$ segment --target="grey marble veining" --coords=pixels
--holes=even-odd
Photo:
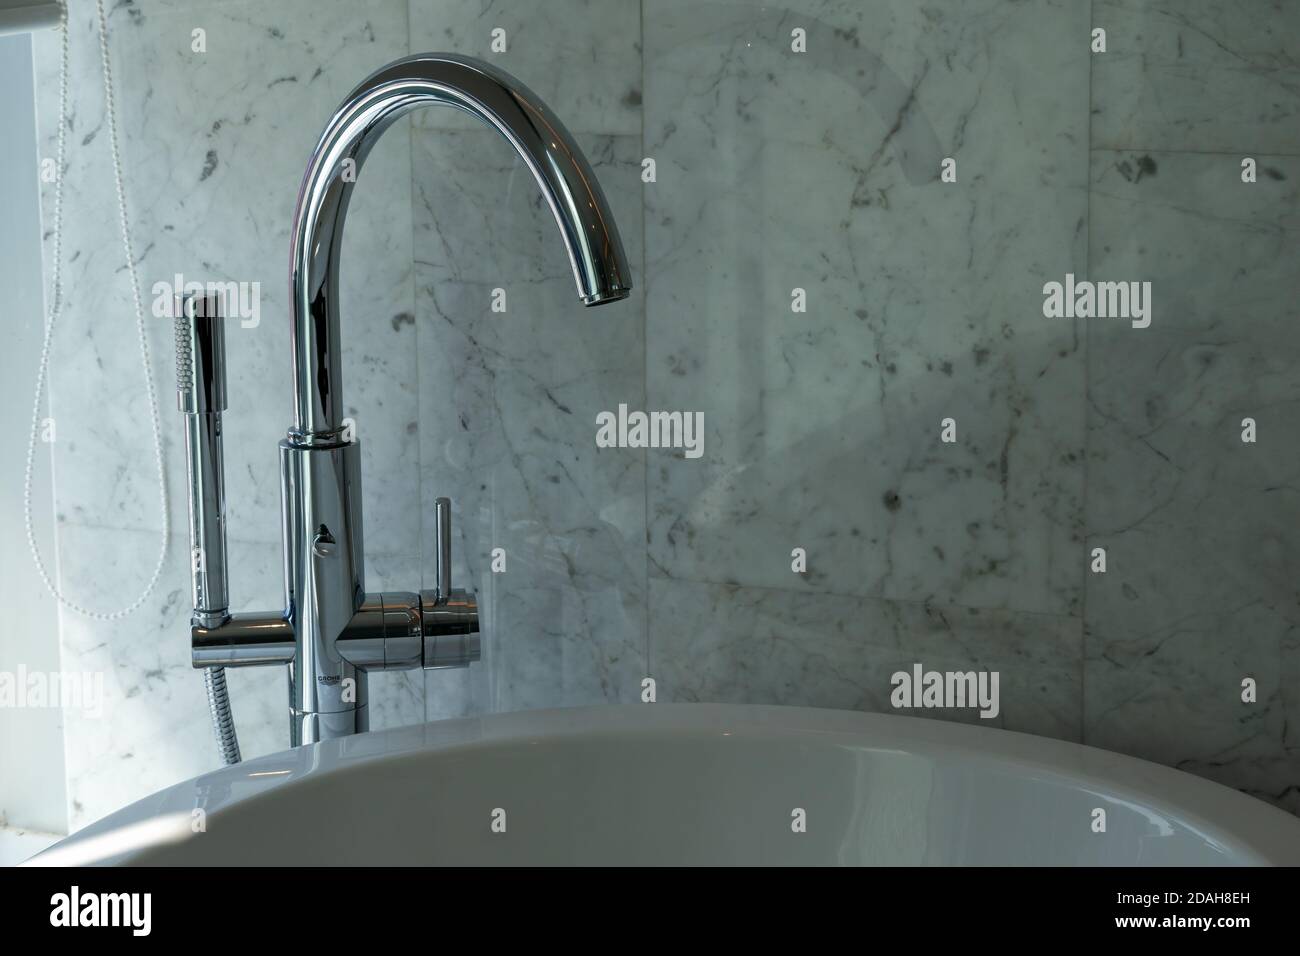
[[[1294,676],[1300,556],[1293,543],[1300,520],[1300,453],[1293,426],[1300,411],[1300,341],[1294,333],[1294,307],[1300,288],[1293,260],[1300,229],[1300,162],[1291,157],[1261,156],[1259,182],[1243,185],[1237,158],[1226,154],[1094,152],[1091,259],[1096,277],[1149,279],[1156,300],[1150,329],[1100,321],[1089,327],[1088,546],[1107,548],[1108,570],[1087,576],[1086,742],[1160,761],[1222,780],[1300,810],[1300,741],[1295,735],[1297,704]],[[1241,702],[1241,679],[1258,681],[1258,703]],[[1257,422],[1257,442],[1242,443],[1243,418]]]
[[[572,133],[641,134],[641,0],[458,0],[409,0],[411,52],[453,52],[480,58],[515,76],[544,100]],[[477,129],[480,121],[452,109],[423,110],[412,119],[418,129]]]
[[[406,3],[395,0],[369,4],[363,19],[351,3],[296,0],[273,4],[224,3],[211,6],[145,1],[113,9],[110,29],[128,202],[167,452],[173,530],[186,527],[180,421],[175,405],[171,322],[151,315],[154,283],[185,279],[260,283],[260,321],[254,328],[232,320],[227,338],[230,401],[226,440],[229,523],[232,536],[267,542],[279,540],[278,443],[293,416],[287,335],[288,230],[305,161],[331,111],[362,75],[406,52]],[[156,479],[131,296],[123,261],[105,124],[93,3],[73,2],[71,16],[73,68],[64,209],[65,309],[54,342],[50,389],[58,439],[53,446],[60,515],[68,522],[123,528],[158,528]],[[342,284],[348,338],[344,359],[350,405],[363,444],[367,527],[391,551],[414,552],[420,539],[409,516],[418,501],[417,464],[406,432],[417,410],[410,241],[409,144],[401,127],[378,144],[358,184],[346,235]],[[58,39],[52,31],[37,38],[41,155],[53,158],[58,104]],[[191,53],[190,30],[206,29],[208,53]],[[53,187],[44,186],[46,223],[52,223]],[[47,232],[46,273],[53,249]]]
[[[1046,322],[1035,306],[1043,277],[1082,270],[1085,254],[1087,58],[1059,55],[1070,37],[1087,31],[1086,8],[1075,3],[965,4],[938,15],[903,4],[824,3],[802,11],[758,14],[748,5],[706,5],[707,27],[692,4],[659,4],[646,25],[646,153],[658,159],[658,183],[646,187],[648,393],[650,406],[704,411],[707,455],[697,462],[660,452],[649,459],[650,547],[654,570],[666,577],[1052,613],[1078,612],[1084,360],[1071,324]],[[790,29],[802,25],[810,32],[808,53],[790,53]],[[808,548],[808,574],[790,573],[792,547]],[[958,183],[939,183],[940,160],[957,158]],[[941,420],[957,419],[958,443],[940,443]],[[807,289],[807,313],[792,313],[792,288]]]
[[[651,668],[660,701],[761,703],[874,711],[961,721],[1078,741],[1081,731],[1081,623],[1076,617],[914,604],[884,600],[651,579],[650,626],[656,637]],[[898,709],[891,707],[891,675],[898,670],[910,673],[917,662],[927,670],[999,671],[1000,714],[982,719],[976,710]]]
[[[1254,153],[1295,153],[1300,150],[1300,5],[1284,0],[1095,0],[1092,25],[1107,29],[1107,52],[1093,58],[1092,146],[1110,149],[1175,149],[1201,152]]]
[[[61,666],[63,673],[103,675],[103,703],[91,709],[65,708],[64,723],[70,825],[74,830],[150,793],[218,767],[201,674],[191,666],[188,643],[189,583],[184,563],[173,560],[148,603],[133,616],[106,624],[64,611],[61,622]],[[107,529],[63,524],[60,528],[60,584],[90,603],[108,605],[128,590],[142,569],[152,565],[157,540],[151,531]],[[287,686],[284,667],[227,669],[242,754],[246,758],[287,749],[289,741]],[[275,544],[234,542],[231,548],[232,583],[239,598],[233,611],[264,610],[282,603],[279,547]],[[399,673],[371,675],[371,723],[376,728],[421,722],[424,716],[421,678]],[[396,588],[419,566],[416,556],[370,555],[368,582],[377,589]],[[188,543],[178,536],[172,546],[183,553]],[[116,561],[104,562],[104,554],[115,554]]]
[[[217,767],[201,675],[190,666],[187,641],[189,585],[184,563],[171,561],[154,597],[134,616],[108,624],[63,611],[61,625],[62,672],[100,674],[104,691],[102,707],[89,711],[65,706],[64,723],[70,826],[75,829],[156,790]],[[152,563],[157,541],[153,532],[63,525],[60,529],[60,583],[87,601],[115,602],[134,586],[134,579]],[[288,718],[271,722],[261,719],[272,712],[271,698],[278,698],[282,719],[285,712],[283,673],[268,672],[231,675],[231,688],[243,705],[236,716],[244,753],[251,755],[281,749]],[[235,547],[240,567],[254,579],[275,579],[275,555],[269,546]],[[117,561],[104,563],[104,553],[115,553]],[[183,549],[185,545],[179,538],[172,544]]]

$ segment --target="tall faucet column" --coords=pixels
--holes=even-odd
[[[292,744],[297,746],[368,730],[366,674],[340,655],[339,639],[365,598],[360,477],[360,444],[354,443],[326,446],[302,447],[287,439],[281,443],[282,503],[284,510],[286,605],[295,633],[295,658],[291,705]]]

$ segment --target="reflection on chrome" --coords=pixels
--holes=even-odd
[[[444,104],[472,114],[500,133],[531,171],[552,213],[572,267],[580,301],[587,307],[626,298],[631,288],[629,269],[615,221],[588,162],[564,126],[537,96],[508,74],[470,57],[426,53],[391,62],[362,83],[337,107],[311,157],[299,193],[292,229],[290,315],[295,418],[281,447],[284,610],[245,614],[229,614],[220,416],[227,405],[220,303],[204,295],[183,300],[177,319],[178,391],[187,426],[192,553],[202,559],[193,561],[192,662],[209,671],[209,700],[222,756],[228,764],[240,759],[224,678],[224,667],[288,664],[292,745],[344,737],[368,730],[367,675],[372,670],[460,667],[480,659],[478,612],[473,594],[451,586],[451,500],[436,499],[435,589],[366,593],[364,575],[360,446],[344,416],[338,286],[343,227],[357,174],[377,139],[399,116],[419,107]]]

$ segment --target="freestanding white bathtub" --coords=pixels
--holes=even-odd
[[[1211,865],[1300,863],[1300,820],[1250,797],[1181,772],[1100,750],[1016,733],[916,718],[781,707],[657,704],[502,714],[377,732],[255,759],[164,790],[85,829],[32,861],[39,863],[223,864],[546,864]],[[1096,832],[1099,809],[1105,813],[1105,832]]]

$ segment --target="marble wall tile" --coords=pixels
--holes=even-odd
[[[230,322],[227,341],[230,405],[226,419],[226,458],[230,528],[247,540],[276,541],[279,536],[279,480],[277,444],[293,418],[287,324],[289,232],[296,194],[308,156],[332,110],[352,86],[374,68],[407,52],[405,0],[369,3],[363,16],[344,0],[201,4],[142,0],[113,8],[109,22],[126,189],[167,452],[173,530],[186,528],[181,427],[173,396],[175,381],[171,322],[151,316],[152,285],[180,273],[188,279],[260,283],[260,321]],[[73,0],[70,19],[73,73],[64,209],[65,309],[54,343],[50,390],[58,439],[54,445],[58,508],[67,522],[118,528],[158,528],[157,484],[131,295],[123,263],[104,116],[93,3]],[[409,515],[418,507],[417,448],[408,436],[416,411],[408,130],[399,125],[379,143],[358,183],[346,234],[342,282],[348,406],[365,446],[366,525],[389,552],[418,550],[419,534]],[[52,30],[36,39],[42,156],[53,157],[58,113],[58,37]],[[45,186],[46,272],[52,268],[53,187]],[[190,52],[190,30],[207,30],[207,54]]]
[[[62,672],[103,675],[103,705],[92,711],[65,707],[64,728],[70,827],[74,830],[159,789],[220,767],[200,672],[191,667],[189,649],[189,580],[183,560],[170,560],[157,589],[140,612],[109,624],[63,610],[60,631]],[[156,537],[149,531],[106,529],[65,524],[60,527],[60,584],[94,606],[107,606],[131,589],[133,580],[154,562]],[[287,678],[283,667],[229,668],[226,673],[242,754],[246,758],[287,749],[289,742]],[[278,544],[231,542],[233,611],[262,611],[283,606],[281,559]],[[423,721],[423,686],[418,674],[373,674],[370,681],[371,721],[375,729]],[[419,568],[417,556],[371,555],[366,584],[376,590],[400,587]],[[180,536],[172,540],[172,555],[183,555],[189,543]],[[113,563],[102,560],[110,552],[118,557]]]
[[[543,6],[534,0],[409,0],[411,52],[450,52],[479,58],[510,73],[540,96],[573,133],[641,134],[641,0],[547,0]],[[480,121],[452,109],[423,110],[412,119],[417,127],[428,129],[476,129]],[[493,50],[495,30],[505,30],[505,51]]]
[[[1136,330],[1121,322],[1094,320],[1089,327],[1088,546],[1108,549],[1108,572],[1088,575],[1086,609],[1086,741],[1200,773],[1300,810],[1300,744],[1294,735],[1296,696],[1284,677],[1294,673],[1300,556],[1291,542],[1300,523],[1300,454],[1295,425],[1300,409],[1300,342],[1294,334],[1294,304],[1300,289],[1292,258],[1300,232],[1300,160],[1261,156],[1259,182],[1242,185],[1237,157],[1226,154],[1093,152],[1091,261],[1095,278],[1151,280],[1154,304],[1151,328]],[[1242,704],[1240,681],[1249,676],[1259,681],[1258,703]],[[1258,442],[1242,443],[1242,420],[1257,421]]]
[[[751,5],[657,4],[646,22],[646,152],[658,162],[658,182],[646,188],[648,400],[652,408],[703,410],[707,444],[701,460],[654,452],[649,464],[649,549],[655,571],[667,577],[1052,613],[1076,613],[1079,605],[1083,362],[1076,331],[1067,323],[1046,323],[1040,311],[1042,281],[1083,269],[1086,232],[1087,56],[1062,54],[1087,27],[1087,8],[1073,3],[961,4],[935,11],[902,2],[800,4],[766,13]],[[790,573],[790,548],[809,548],[808,574]],[[808,53],[790,53],[790,29],[808,29]],[[940,160],[957,158],[958,183],[939,183]],[[941,419],[957,418],[959,443],[939,442]],[[791,313],[792,288],[807,289],[807,313]]]
[[[1078,741],[1081,730],[1081,622],[1075,617],[924,605],[875,599],[668,580],[651,578],[650,629],[654,637],[651,666],[660,701],[773,704],[859,710],[955,720]],[[891,674],[920,663],[928,670],[998,670],[1001,712],[994,718],[980,718],[977,710],[899,709],[890,706]]]
[[[64,737],[70,828],[76,829],[158,789],[219,766],[200,674],[189,664],[189,583],[185,563],[171,560],[151,599],[134,615],[107,624],[64,610],[60,615],[61,666],[64,673],[101,675],[104,693],[102,708],[89,711],[65,706]],[[102,529],[65,524],[60,529],[60,584],[93,606],[116,604],[153,562],[157,537],[150,531]],[[248,756],[281,750],[288,741],[283,670],[259,669],[230,674],[229,682],[242,751]],[[260,580],[276,581],[278,558],[269,544],[232,548],[238,559],[233,575],[244,583]],[[188,543],[175,537],[172,551],[183,555]],[[102,560],[106,552],[118,556],[112,563]]]
[[[1092,144],[1094,148],[1147,150],[1166,149],[1239,153],[1295,153],[1300,150],[1300,5],[1283,0],[1098,0],[1093,5],[1093,26],[1107,29],[1108,51],[1093,57],[1092,94]]]
[[[596,449],[596,415],[623,402],[641,407],[644,375],[639,144],[638,138],[578,135],[619,222],[638,290],[623,303],[585,310],[577,299],[569,264],[534,180],[507,145],[492,130],[414,132],[415,217],[422,485],[425,512],[442,494],[455,499],[455,583],[478,591],[485,643],[483,663],[466,671],[430,674],[426,683],[431,718],[460,712],[633,700],[644,672],[645,623],[644,458],[640,450]],[[499,547],[506,552],[506,573],[490,572],[491,551]],[[506,312],[491,312],[492,289],[505,292]],[[432,553],[432,525],[425,525],[425,553]]]

